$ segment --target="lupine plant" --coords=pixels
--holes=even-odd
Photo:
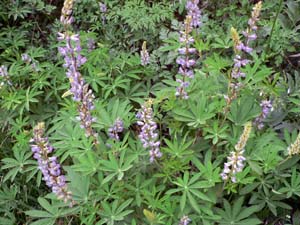
[[[2,0],[0,7],[0,225],[52,225],[56,224],[117,225],[257,225],[298,225],[300,220],[299,198],[300,194],[300,94],[299,63],[300,59],[299,16],[299,0],[260,1],[232,0],[219,1],[183,0],[103,0],[99,1],[83,0],[48,1],[36,0],[16,1]]]

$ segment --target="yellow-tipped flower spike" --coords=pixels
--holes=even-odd
[[[192,31],[191,23],[192,19],[192,17],[190,16],[186,16],[185,23],[185,33],[188,34]]]
[[[142,45],[142,51],[146,51],[147,49],[146,45],[147,43],[145,40]]]
[[[156,217],[155,213],[152,212],[146,209],[144,209],[143,212],[145,216],[150,223],[154,223],[156,221]]]
[[[242,135],[241,135],[239,140],[237,144],[235,146],[236,151],[242,151],[244,149],[247,142],[249,138],[251,131],[252,127],[252,123],[251,122],[247,122],[244,127],[244,129]]]
[[[234,43],[234,49],[236,52],[237,50],[238,52],[237,47],[240,43],[240,40],[239,35],[237,31],[234,27],[231,27],[231,36]]]
[[[296,154],[300,154],[300,133],[299,133],[294,143],[293,143],[289,146],[287,150],[288,150],[288,152],[289,156],[296,155]]]
[[[44,122],[40,122],[36,125],[36,129],[43,130],[44,130],[45,126],[45,123]]]
[[[71,15],[72,13],[74,0],[65,0],[64,3],[61,13],[61,19],[60,17],[61,22],[65,25],[70,25],[72,23],[72,19]]]
[[[262,2],[261,1],[256,4],[255,5],[253,8],[252,15],[252,17],[257,18],[261,15],[260,14],[262,7]]]

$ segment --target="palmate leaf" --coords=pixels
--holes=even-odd
[[[38,218],[40,219],[30,224],[41,225],[51,225],[55,224],[57,219],[63,217],[74,214],[78,212],[79,207],[75,207],[71,208],[67,207],[61,207],[61,203],[57,202],[50,204],[45,198],[39,197],[38,200],[39,204],[41,205],[44,210],[31,210],[25,211],[25,214],[33,218]]]
[[[231,204],[225,199],[224,200],[224,208],[222,209],[218,208],[217,211],[218,215],[221,216],[222,220],[220,221],[220,225],[226,225],[230,224],[235,225],[252,225],[261,224],[261,221],[253,216],[252,215],[256,212],[260,210],[260,207],[257,205],[249,207],[242,207],[245,198],[241,197],[237,200],[235,200],[233,205],[229,205]]]
[[[125,149],[121,152],[119,157],[117,157],[110,152],[109,155],[109,160],[100,160],[100,169],[107,172],[108,175],[102,180],[102,184],[104,184],[110,181],[113,177],[117,176],[117,180],[122,180],[124,176],[126,171],[133,167],[133,161],[136,160],[137,156],[135,155],[130,155],[126,154],[127,149]]]
[[[187,200],[189,200],[190,205],[198,212],[202,211],[201,210],[199,200],[201,200],[209,202],[214,203],[214,199],[213,199],[208,195],[205,194],[198,189],[201,189],[206,188],[206,185],[202,186],[204,185],[199,180],[200,176],[199,172],[198,174],[194,174],[190,179],[190,174],[186,171],[181,179],[180,177],[175,181],[173,181],[174,184],[178,186],[178,188],[171,189],[165,193],[168,195],[171,195],[177,192],[181,192],[182,194],[180,200],[180,207],[181,211],[183,211],[186,205]]]
[[[249,96],[245,96],[240,99],[237,100],[232,103],[230,108],[230,112],[228,116],[229,119],[237,125],[242,125],[254,118],[258,116],[261,112],[261,110],[259,106],[255,103],[255,99],[253,97]]]
[[[32,153],[22,150],[24,151],[19,151],[18,149],[14,149],[14,158],[6,158],[2,159],[2,163],[4,164],[1,168],[2,170],[7,169],[9,169],[9,171],[4,177],[4,181],[8,180],[9,178],[12,182],[14,180],[18,173],[24,174],[22,173],[27,172],[29,172],[31,170],[35,170],[36,173],[36,171],[34,167],[31,167],[34,165],[35,167],[36,163],[34,160],[31,160]]]
[[[109,203],[105,201],[101,203],[103,210],[101,210],[100,214],[102,218],[96,225],[106,224],[108,225],[112,225],[116,224],[116,221],[122,221],[124,218],[126,216],[133,212],[133,210],[129,210],[128,208],[133,199],[129,199],[120,204],[118,200],[113,201],[115,202]]]
[[[283,181],[285,185],[285,187],[281,188],[278,192],[282,193],[286,193],[287,198],[289,198],[293,196],[294,195],[296,195],[300,197],[300,175],[298,172],[297,174],[296,168],[293,168],[292,172],[291,181],[289,184],[286,180]]]
[[[67,171],[68,176],[68,180],[70,180],[70,184],[68,185],[72,193],[72,195],[73,199],[77,202],[81,202],[80,201],[84,202],[88,200],[90,183],[90,176],[82,175],[84,174],[76,172],[70,167],[65,167],[67,168],[63,168]]]
[[[98,114],[97,118],[98,118],[97,122],[95,123],[100,124],[101,124],[101,127],[105,127],[107,128],[113,125],[113,124],[118,117],[124,121],[125,125],[129,123],[129,120],[131,120],[133,115],[130,111],[132,107],[130,106],[129,101],[120,101],[120,99],[116,98],[113,99],[111,99],[106,107],[100,104],[96,105]]]
[[[199,99],[195,101],[197,102],[188,102],[188,107],[182,108],[184,107],[178,107],[173,110],[173,112],[175,120],[177,120],[182,122],[186,122],[188,126],[190,126],[194,128],[198,128],[205,124],[207,120],[215,116],[216,112],[215,113],[217,105],[213,103],[208,103],[207,98],[207,97],[203,95],[199,97]]]

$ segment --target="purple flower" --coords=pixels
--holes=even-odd
[[[234,151],[230,152],[230,156],[227,157],[227,161],[228,162],[224,163],[224,168],[222,173],[221,174],[222,179],[224,180],[228,180],[230,176],[232,182],[234,183],[238,182],[236,180],[236,175],[237,173],[242,171],[245,165],[244,166],[245,157],[243,156],[244,150],[240,151]]]
[[[107,12],[107,7],[104,3],[100,2],[99,3],[100,12],[103,13]]]
[[[89,38],[87,43],[87,47],[89,52],[93,50],[94,48],[95,50],[95,40],[93,38]]]
[[[224,168],[221,174],[220,174],[222,179],[226,181],[230,178],[233,183],[237,182],[236,178],[236,174],[242,171],[245,165],[244,162],[247,159],[243,156],[245,147],[250,135],[252,127],[252,124],[253,123],[249,122],[245,124],[243,133],[240,137],[238,142],[235,146],[235,151],[231,151],[229,156],[227,157],[227,161],[228,162],[224,163]]]
[[[34,128],[33,133],[34,134],[33,139],[29,142],[31,142],[31,149],[33,153],[33,157],[37,160],[38,164],[38,168],[39,168],[43,175],[43,179],[46,183],[47,186],[51,188],[53,193],[59,198],[57,199],[63,199],[65,203],[69,202],[71,208],[74,202],[72,199],[72,193],[68,189],[64,175],[62,175],[61,170],[61,166],[55,156],[50,157],[49,154],[53,152],[54,148],[50,144],[47,137],[44,137],[44,123],[40,123]]]
[[[198,6],[199,2],[199,0],[188,0],[186,4],[187,15],[191,17],[191,21],[190,22],[192,27],[196,28],[197,27],[201,26],[201,12]]]
[[[261,1],[254,6],[251,16],[251,17],[248,22],[249,27],[244,31],[242,33],[245,38],[244,42],[240,41],[239,37],[235,29],[233,27],[232,29],[232,33],[236,55],[234,61],[235,62],[234,67],[232,70],[231,76],[236,79],[240,77],[245,77],[245,74],[240,71],[241,67],[243,67],[247,65],[250,61],[241,57],[241,51],[249,54],[249,53],[253,52],[253,48],[249,46],[251,41],[253,41],[257,39],[256,30],[257,30],[256,23],[259,19],[260,12],[262,4]]]
[[[81,123],[80,127],[84,129],[87,137],[93,137],[94,139],[94,143],[96,144],[98,143],[96,139],[97,138],[97,134],[95,132],[92,128],[92,123],[96,121],[96,118],[92,117],[91,112],[94,108],[94,103],[93,105],[94,97],[94,96],[91,89],[89,89],[87,84],[83,86],[83,91],[82,89],[83,94],[83,98],[81,100],[80,104],[78,105],[78,109],[79,115],[77,118],[80,122]]]
[[[102,18],[102,22],[104,25],[106,18],[106,16],[104,14],[107,12],[107,7],[104,3],[100,2],[99,5],[100,12],[103,14],[101,17]]]
[[[192,69],[192,68],[196,63],[195,59],[191,59],[189,55],[196,53],[196,49],[195,48],[191,48],[190,45],[194,43],[194,39],[190,36],[191,30],[192,32],[192,27],[191,23],[192,17],[188,15],[185,21],[185,29],[184,31],[180,31],[180,36],[179,40],[182,46],[182,47],[178,49],[178,51],[181,56],[177,58],[176,62],[179,66],[178,74],[182,75],[182,78],[178,79],[176,79],[177,83],[179,83],[179,85],[176,89],[175,96],[176,96],[183,99],[188,99],[188,95],[185,89],[189,86],[189,82],[185,80],[188,78],[192,78],[194,77],[194,73]],[[190,4],[194,4],[191,1]]]
[[[260,105],[262,110],[260,115],[256,118],[254,122],[256,125],[258,129],[262,129],[264,126],[264,122],[263,124],[264,119],[266,119],[273,109],[273,106],[271,101],[269,100],[264,100],[262,101],[261,101]]]
[[[92,91],[85,82],[80,72],[79,71],[79,67],[84,64],[87,60],[81,53],[82,49],[80,43],[80,38],[79,34],[75,34],[71,35],[68,33],[63,34],[59,32],[58,36],[58,40],[65,41],[65,46],[57,48],[59,52],[64,58],[65,62],[63,66],[67,69],[66,75],[69,79],[71,86],[70,91],[73,95],[73,100],[78,103],[78,111],[79,115],[77,118],[80,122],[80,127],[84,129],[87,137],[94,137],[94,144],[98,144],[97,138],[97,134],[92,128],[92,124],[96,119],[92,117],[91,112],[94,108],[93,102],[94,98]]]
[[[30,56],[26,53],[23,53],[21,56],[22,61],[24,61],[26,63],[30,63],[32,60]]]
[[[108,130],[108,134],[111,139],[119,140],[119,134],[117,134],[123,132],[124,126],[123,121],[119,118],[117,118],[113,125],[114,126],[111,126]]]
[[[0,68],[0,79],[1,77],[3,81],[0,83],[0,89],[3,85],[4,87],[5,82],[10,85],[12,85],[12,83],[9,77],[8,70],[7,72],[7,67],[4,65],[3,64]]]
[[[187,216],[183,216],[180,220],[179,225],[188,225],[191,221],[191,219]]]
[[[86,58],[81,55],[81,51],[79,35],[65,35],[63,36],[67,44],[63,47],[59,47],[58,49],[60,53],[64,58],[65,62],[63,66],[68,69],[67,70],[66,74],[69,79],[71,84],[71,88],[70,91],[72,92],[74,101],[80,102],[82,100],[83,96],[83,91],[84,81],[81,75],[78,71],[79,67],[86,62]]]
[[[151,104],[152,106],[152,100],[149,100],[149,101],[143,104],[141,110],[136,114],[136,118],[140,120],[136,123],[141,127],[141,131],[139,135],[140,140],[144,148],[148,148],[149,150],[150,160],[151,164],[153,162],[155,158],[159,158],[163,155],[162,154],[159,147],[160,145],[160,141],[157,141],[158,137],[157,129],[157,125],[154,121],[153,118],[153,114]]]

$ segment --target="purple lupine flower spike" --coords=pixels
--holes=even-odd
[[[99,6],[100,12],[103,14],[101,15],[102,21],[103,25],[104,24],[106,19],[106,16],[104,15],[107,11],[107,7],[106,4],[105,4],[101,2],[100,1]]]
[[[151,99],[150,100],[143,104],[141,109],[136,115],[136,117],[140,120],[136,123],[141,127],[141,131],[139,135],[139,137],[141,141],[144,148],[147,148],[151,150],[149,150],[150,158],[150,162],[152,163],[153,162],[155,158],[159,158],[162,157],[162,153],[160,151],[160,141],[158,141],[157,125],[154,121],[153,118],[152,103],[153,103]]]
[[[251,17],[248,22],[248,26],[247,30],[242,32],[245,38],[245,42],[240,41],[240,39],[237,32],[233,27],[231,30],[232,36],[234,43],[234,47],[236,54],[234,60],[234,66],[231,74],[232,78],[236,79],[240,77],[245,77],[245,74],[241,72],[241,68],[247,65],[251,61],[246,59],[242,58],[242,52],[249,53],[250,53],[254,50],[249,45],[251,41],[255,40],[257,38],[256,31],[257,30],[256,23],[259,19],[260,11],[261,11],[262,3],[260,2],[254,6],[251,16]]]
[[[198,6],[199,2],[199,0],[188,0],[186,4],[186,8],[188,12],[187,11],[187,15],[191,17],[191,21],[190,22],[192,27],[196,28],[200,26],[201,26],[202,22],[201,21],[201,12]]]
[[[191,219],[187,216],[183,216],[180,220],[179,225],[188,225],[191,221]]]
[[[44,123],[38,123],[38,125],[34,127],[33,134],[33,139],[30,140],[31,144],[31,148],[33,153],[33,157],[37,160],[38,164],[38,168],[39,168],[43,175],[43,179],[46,183],[47,186],[51,188],[53,193],[59,198],[57,199],[62,199],[65,203],[69,203],[70,207],[72,207],[74,203],[72,199],[72,193],[68,189],[65,177],[61,171],[61,166],[58,161],[56,156],[48,156],[55,150],[50,144],[47,137],[44,137]]]
[[[114,126],[111,126],[108,130],[108,134],[111,139],[114,139],[118,141],[120,139],[119,137],[119,133],[123,132],[124,126],[123,121],[119,118],[117,118],[113,125]]]
[[[78,109],[79,115],[76,119],[80,120],[81,126],[85,131],[86,137],[93,137],[94,141],[94,144],[98,144],[97,138],[97,134],[92,128],[92,124],[96,119],[91,116],[91,111],[95,108],[93,103],[94,97],[92,91],[85,82],[80,72],[79,71],[79,67],[83,65],[87,60],[84,56],[81,55],[82,48],[81,47],[80,38],[79,34],[71,34],[68,32],[63,33],[58,33],[58,41],[65,41],[65,46],[57,48],[59,52],[64,58],[65,62],[63,66],[67,69],[66,75],[69,79],[71,86],[70,91],[73,95],[73,100],[78,102]],[[70,18],[72,11],[73,4],[73,0],[65,0],[63,9],[62,10],[62,15],[61,20],[64,25],[70,25],[69,21],[73,22]]]
[[[192,17],[188,15],[186,18],[185,23],[185,29],[184,31],[180,31],[180,36],[179,40],[183,47],[179,48],[178,51],[181,56],[177,58],[176,62],[179,66],[178,74],[182,75],[182,79],[178,78],[177,77],[176,81],[179,85],[176,89],[175,95],[183,99],[188,99],[188,95],[186,91],[186,88],[190,85],[186,78],[192,78],[194,77],[194,73],[192,69],[192,67],[196,64],[195,60],[190,58],[190,55],[195,53],[196,49],[189,46],[194,43],[194,39],[189,35],[192,31],[192,24],[191,26]]]

